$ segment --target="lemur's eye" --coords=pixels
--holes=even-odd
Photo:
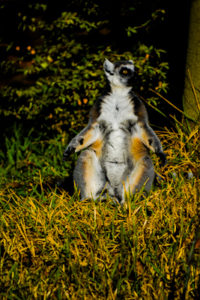
[[[127,69],[123,69],[122,72],[122,74],[127,75],[128,74],[128,70]]]
[[[131,74],[131,70],[127,68],[123,68],[120,70],[120,74],[124,76],[127,76]]]

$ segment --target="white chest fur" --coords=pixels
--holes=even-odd
[[[134,108],[129,95],[129,89],[125,88],[123,89],[117,89],[110,94],[104,98],[104,101],[101,108],[101,113],[97,121],[99,122],[103,121],[106,125],[109,133],[106,135],[105,148],[104,156],[104,160],[108,162],[118,162],[126,164],[128,152],[127,149],[130,136],[125,130],[123,130],[127,120],[131,120],[132,122],[136,122],[138,118],[134,113]]]
[[[101,108],[101,114],[98,119],[98,121],[104,121],[111,126],[113,130],[115,130],[119,129],[120,124],[129,119],[134,120],[132,121],[136,122],[138,118],[137,117],[134,113],[133,103],[131,102],[129,94],[129,89],[127,88],[119,88],[117,89],[116,89],[110,94],[105,97],[104,102]]]

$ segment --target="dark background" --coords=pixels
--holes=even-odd
[[[185,0],[180,3],[177,1],[163,1],[159,0],[149,1],[145,0],[141,1],[102,1],[98,0],[94,1],[63,1],[59,0],[55,1],[47,1],[47,9],[43,12],[39,9],[37,14],[27,5],[36,1],[25,1],[8,0],[6,1],[0,1],[1,6],[0,15],[0,53],[1,61],[5,62],[18,56],[25,57],[22,61],[26,61],[26,48],[29,44],[33,47],[42,47],[41,34],[40,30],[33,31],[19,29],[19,23],[24,23],[19,17],[19,13],[28,17],[26,18],[38,18],[50,24],[65,11],[77,12],[78,15],[90,21],[107,20],[106,24],[99,30],[88,34],[81,33],[77,31],[71,32],[80,43],[86,43],[93,52],[108,45],[117,52],[122,53],[131,49],[140,42],[166,51],[164,59],[169,65],[169,69],[167,73],[168,91],[164,96],[180,108],[182,108],[182,97],[184,82],[184,74],[186,55],[190,5],[190,0]],[[0,79],[0,87],[12,86],[15,88],[21,88],[34,84],[38,77],[34,75],[28,77],[17,74],[14,77],[12,72],[5,72],[1,70]],[[150,20],[146,26],[140,28],[131,38],[127,38],[126,30],[127,26],[139,26]],[[6,118],[4,114],[1,118],[2,122],[11,124],[16,121],[13,116]],[[159,108],[170,114],[175,112],[170,107],[163,104]],[[165,11],[162,13],[157,13],[156,18],[152,17],[152,13],[159,10]],[[162,117],[154,112],[150,113],[155,113],[156,119],[160,121]],[[90,13],[88,9],[94,7],[95,13]],[[16,46],[20,46],[20,53],[17,53]],[[161,124],[168,124],[168,120],[165,119]],[[0,107],[3,102],[3,98],[2,93]],[[25,117],[20,120],[26,123]],[[53,38],[56,40],[56,31]],[[43,1],[37,1],[40,5]],[[48,34],[44,37],[48,40]],[[9,49],[7,45],[11,45]]]

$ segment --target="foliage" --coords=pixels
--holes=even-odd
[[[190,132],[178,122],[176,131],[167,130],[158,133],[161,139],[168,158],[168,165],[161,169],[155,157],[156,172],[162,176],[164,180],[150,192],[146,198],[141,198],[141,194],[135,195],[134,199],[129,199],[125,207],[115,206],[110,198],[105,202],[84,201],[80,203],[77,190],[71,197],[67,192],[52,185],[50,177],[63,176],[64,172],[61,161],[63,144],[55,140],[50,141],[32,140],[30,131],[29,137],[22,137],[19,129],[15,128],[15,135],[6,143],[8,158],[1,153],[2,162],[0,171],[2,182],[0,193],[0,250],[1,254],[0,275],[0,299],[54,299],[188,299],[197,299],[199,294],[200,278],[200,235],[199,229],[200,207],[199,189],[200,183],[200,156],[198,127]],[[187,179],[187,171],[193,172],[194,178]],[[16,148],[19,152],[16,158]]]
[[[8,181],[14,182],[14,185],[19,186],[19,188],[23,194],[27,192],[30,186],[36,185],[40,182],[37,181],[39,176],[46,178],[46,181],[52,181],[57,178],[61,177],[69,176],[69,172],[73,161],[64,163],[63,165],[62,156],[66,142],[66,137],[65,133],[57,135],[57,138],[45,140],[43,140],[39,137],[36,138],[32,137],[33,129],[30,130],[28,134],[24,136],[22,127],[14,127],[14,135],[5,139],[5,149],[0,151],[0,158],[1,162],[0,167],[0,181],[1,185],[6,183]]]
[[[16,34],[20,39],[8,42],[2,47],[5,59],[0,63],[1,72],[3,75],[0,93],[1,103],[0,114],[2,119],[8,123],[17,121],[21,123],[27,121],[28,127],[34,127],[45,134],[54,131],[61,134],[64,130],[72,134],[76,128],[77,132],[84,124],[90,107],[101,93],[105,85],[102,65],[106,57],[113,61],[123,59],[133,59],[137,70],[137,77],[135,89],[147,102],[157,106],[158,97],[149,92],[149,88],[165,93],[167,89],[167,71],[168,65],[164,60],[164,51],[156,48],[152,45],[147,45],[142,42],[134,44],[134,39],[126,37],[121,42],[127,43],[126,48],[122,51],[110,41],[101,40],[103,35],[109,34],[109,22],[107,14],[102,15],[102,9],[97,1],[92,7],[90,2],[81,3],[82,11],[77,5],[76,1],[72,1],[71,7],[68,3],[64,7],[59,3],[56,13],[49,11],[49,6],[38,1],[37,3],[28,3],[22,7],[16,7],[17,28]],[[27,42],[23,39],[28,36]],[[74,12],[74,6],[78,10]],[[128,27],[126,23],[125,33]],[[6,5],[0,8],[5,9]]]

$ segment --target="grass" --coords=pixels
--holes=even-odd
[[[111,198],[104,202],[86,201],[80,202],[77,190],[71,195],[65,190],[57,187],[54,183],[57,177],[69,176],[73,161],[64,165],[62,161],[62,154],[65,142],[63,135],[49,141],[31,140],[31,135],[22,138],[17,128],[13,137],[6,140],[5,151],[0,153],[2,160],[0,169],[1,177],[0,204],[0,251],[1,255],[0,272],[0,299],[7,299],[193,299],[197,299],[200,293],[200,233],[199,229],[200,211],[200,181],[199,177],[200,157],[199,128],[195,128],[189,132],[177,122],[177,130],[173,131],[167,129],[158,133],[161,138],[168,157],[168,163],[166,167],[160,169],[158,159],[154,157],[157,173],[161,175],[163,179],[158,186],[154,186],[147,198],[141,198],[139,194],[135,196],[133,200],[129,199],[124,207],[113,205]],[[194,176],[187,179],[188,172],[192,172]],[[72,187],[70,182],[68,189]]]

